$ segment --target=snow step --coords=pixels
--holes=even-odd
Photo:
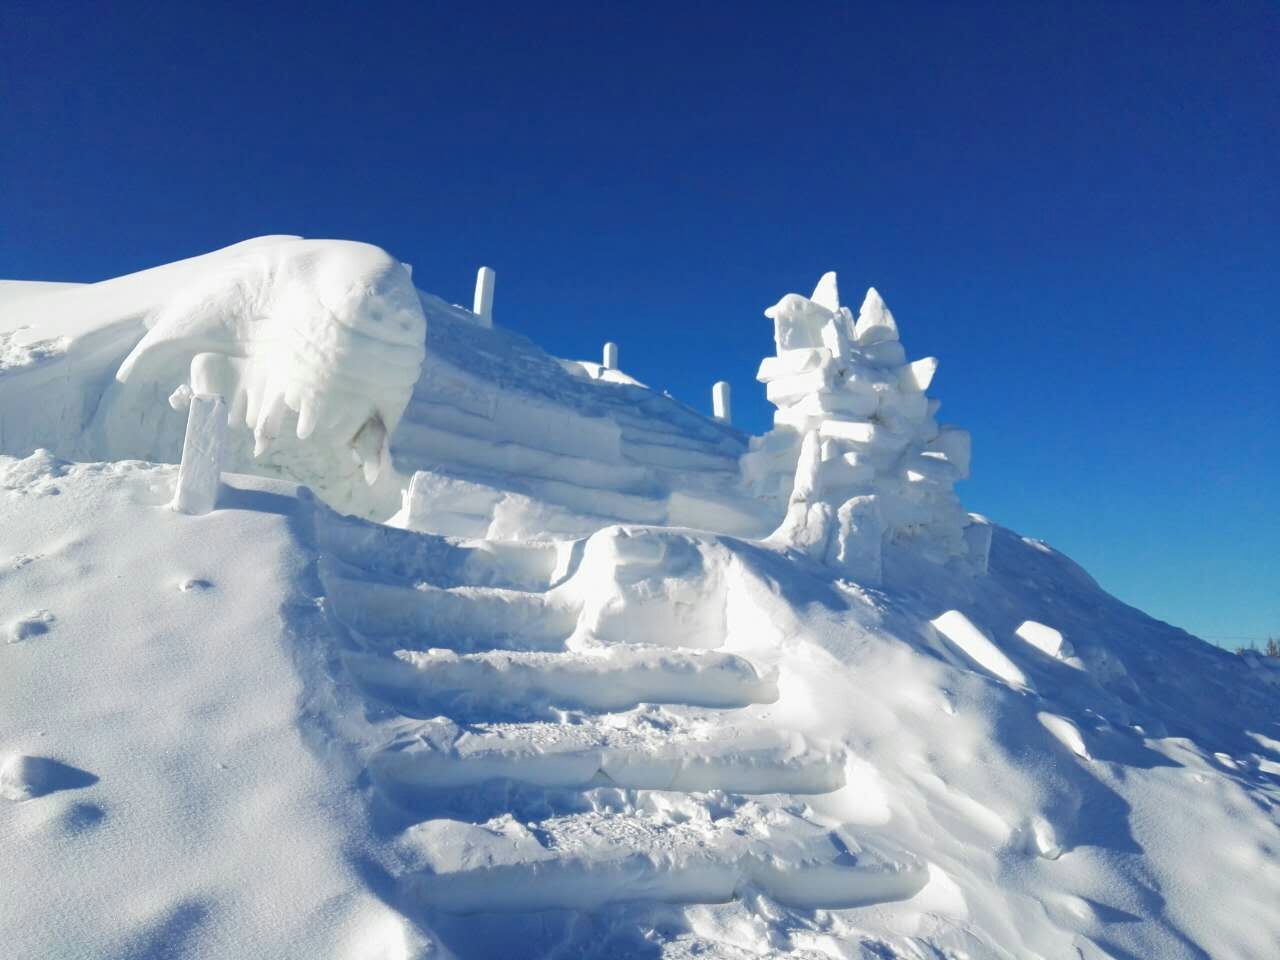
[[[318,506],[314,523],[317,547],[325,560],[321,574],[343,565],[380,580],[412,584],[424,581],[441,586],[476,585],[503,586],[519,590],[545,590],[560,561],[565,544],[552,541],[460,543],[444,536],[396,528],[348,516],[338,515]]]
[[[554,909],[592,910],[611,903],[642,900],[681,903],[722,903],[754,887],[781,904],[804,909],[836,909],[907,899],[923,888],[928,876],[927,866],[905,851],[891,854],[861,845],[842,831],[833,832],[786,811],[749,804],[722,819],[613,815],[596,811],[555,818],[527,825],[505,816],[482,825],[435,819],[409,828],[399,842],[414,870],[403,879],[409,894],[424,905],[447,913],[520,912]]]
[[[539,704],[609,711],[629,709],[643,703],[674,703],[703,707],[726,708],[773,702],[779,696],[773,677],[761,677],[749,662],[733,654],[657,647],[618,645],[585,652],[558,653],[499,651],[461,655],[450,650],[396,651],[394,658],[356,655],[348,659],[353,673],[372,688],[439,708],[442,701],[456,701],[524,712]]]
[[[374,756],[370,766],[378,780],[397,789],[452,789],[496,779],[508,779],[546,787],[580,788],[603,782],[623,788],[697,792],[715,790],[744,794],[821,794],[844,786],[844,753],[809,742],[804,736],[767,727],[739,728],[703,722],[680,727],[680,717],[653,708],[574,723],[480,724],[464,728],[441,717],[410,730]]]
[[[576,611],[547,603],[544,595],[502,588],[466,586],[443,588],[421,583],[412,587],[351,579],[334,575],[327,578],[327,591],[333,613],[348,627],[368,637],[431,637],[431,646],[459,646],[465,648],[500,645],[537,650],[559,649],[576,624]]]

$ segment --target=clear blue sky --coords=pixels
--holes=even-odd
[[[68,4],[9,0],[0,11],[0,277],[100,280],[272,231],[376,241],[413,265],[419,286],[466,304],[478,263],[498,269],[496,317],[562,355],[594,358],[605,338],[620,342],[624,370],[705,408],[713,380],[731,381],[739,424],[761,432],[771,412],[752,376],[772,337],[761,311],[788,290],[808,293],[821,271],[838,269],[848,301],[874,283],[895,312],[912,355],[939,355],[943,416],[975,433],[975,477],[961,488],[967,506],[1067,551],[1121,598],[1205,636],[1280,634],[1280,7],[1274,3],[886,4]]]

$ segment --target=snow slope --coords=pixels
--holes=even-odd
[[[0,952],[13,958],[244,956],[284,957],[368,956],[380,937],[399,935],[397,918],[380,905],[342,849],[362,815],[349,789],[305,742],[298,720],[309,639],[323,633],[323,621],[311,603],[312,556],[296,536],[299,508],[295,490],[242,477],[217,513],[187,518],[168,509],[175,469],[132,462],[76,466],[39,452],[24,460],[0,459],[0,711],[0,841],[6,873],[0,888]]]
[[[169,510],[176,471],[111,452],[106,463],[76,463],[20,448],[39,437],[63,456],[86,456],[117,370],[173,295],[134,281],[26,293],[0,314],[12,353],[0,390],[0,631],[0,841],[13,882],[0,885],[0,941],[13,956],[469,958],[527,956],[1272,958],[1279,938],[1280,669],[1225,653],[1117,601],[1050,546],[965,515],[927,484],[918,497],[901,461],[801,439],[827,422],[842,377],[841,348],[779,343],[778,368],[799,348],[823,371],[808,417],[752,441],[632,382],[548,357],[525,339],[419,293],[428,346],[404,406],[358,386],[348,405],[394,425],[373,486],[361,475],[369,450],[344,452],[356,414],[313,457],[286,394],[276,457],[254,459],[246,423],[231,468],[287,476],[347,457],[343,477],[313,494],[284,480],[227,473],[216,511],[194,518]],[[840,526],[844,501],[893,496],[877,534],[877,577],[867,578],[867,528],[839,526],[854,565],[796,535],[765,536],[791,512]],[[811,298],[786,299],[795,318],[859,335],[826,278]],[[905,360],[881,345],[866,362],[889,416],[926,377],[894,380],[873,371]],[[147,414],[169,427],[116,434],[120,447],[181,427],[168,405]],[[866,346],[886,343],[887,310],[873,303]],[[793,453],[794,488],[762,491]]]

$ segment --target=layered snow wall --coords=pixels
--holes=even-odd
[[[835,274],[826,274],[811,298],[790,294],[766,313],[774,323],[776,355],[765,360],[758,373],[777,409],[773,431],[751,441],[729,423],[723,389],[718,417],[705,416],[619,370],[618,345],[609,343],[607,364],[558,360],[517,333],[492,324],[496,274],[485,268],[476,313],[415,289],[409,270],[380,248],[358,243],[266,236],[200,257],[98,284],[7,289],[3,316],[5,369],[0,371],[0,449],[20,456],[41,445],[81,459],[178,460],[191,396],[223,396],[229,418],[224,469],[302,481],[338,510],[421,531],[490,539],[580,537],[615,522],[692,527],[759,539],[770,533],[859,579],[878,580],[882,545],[909,543],[933,559],[985,565],[986,527],[964,513],[951,487],[968,472],[968,434],[936,423],[937,404],[925,395],[937,361],[907,362],[892,315],[872,289],[857,319],[839,303]]]

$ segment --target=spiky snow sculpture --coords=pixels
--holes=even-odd
[[[774,321],[776,356],[763,360],[757,378],[767,385],[767,396],[776,406],[775,427],[743,461],[747,476],[761,492],[779,494],[790,479],[787,515],[772,537],[846,571],[857,580],[873,583],[880,581],[883,544],[910,542],[936,563],[967,558],[978,571],[985,571],[991,528],[964,511],[952,488],[955,482],[968,476],[970,443],[968,432],[936,424],[937,403],[924,395],[938,366],[934,357],[907,363],[895,320],[874,287],[868,291],[857,318],[839,303],[836,274],[826,273],[810,298],[790,293],[764,314]]]

